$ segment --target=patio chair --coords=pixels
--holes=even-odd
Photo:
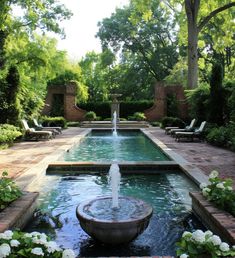
[[[188,140],[193,141],[195,137],[196,138],[199,138],[197,139],[202,140],[203,136],[203,132],[205,128],[206,124],[206,121],[203,121],[200,126],[199,128],[192,132],[176,132],[175,135],[176,141],[180,141],[180,139],[184,138]]]
[[[28,125],[27,121],[24,119],[22,119],[21,122],[25,131],[25,134],[26,138],[34,140],[45,139],[50,140],[48,139],[52,139],[53,136],[52,132],[48,131],[37,131],[33,128],[30,128]]]
[[[45,127],[38,123],[38,122],[34,117],[33,122],[35,126],[36,130],[46,130],[51,131],[55,134],[63,133],[62,132],[62,128],[60,127]]]
[[[195,129],[194,128],[196,121],[196,119],[193,119],[190,124],[191,125],[189,125],[184,128],[181,129],[179,128],[169,130],[171,131],[169,132],[172,137],[174,137],[177,131],[178,132],[191,132]]]

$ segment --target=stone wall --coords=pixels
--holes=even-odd
[[[159,120],[166,116],[167,116],[167,95],[171,94],[175,95],[178,102],[178,106],[179,116],[182,120],[188,117],[188,107],[187,105],[183,87],[180,85],[165,85],[164,82],[157,82],[155,86],[155,90],[154,105],[150,108],[144,111],[146,117],[148,121],[154,121]]]
[[[64,86],[60,85],[56,85],[48,87],[47,97],[46,95],[45,105],[43,109],[42,114],[45,115],[50,116],[51,110],[52,110],[53,96],[57,94],[62,94],[63,96],[64,108],[64,118],[69,121],[80,121],[84,120],[84,117],[86,113],[86,111],[81,109],[80,108],[76,106],[76,83],[72,82],[70,82],[70,83]]]

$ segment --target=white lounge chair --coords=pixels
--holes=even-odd
[[[37,131],[33,128],[30,128],[28,125],[27,121],[24,119],[21,120],[24,129],[25,131],[25,136],[29,139],[35,140],[44,139],[48,139],[46,140],[52,139],[53,135],[52,132],[48,131]]]
[[[36,129],[41,130],[46,130],[54,132],[56,134],[62,133],[62,128],[60,127],[45,127],[38,123],[38,122],[34,117],[33,121],[34,125],[35,125]]]

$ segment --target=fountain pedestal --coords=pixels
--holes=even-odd
[[[140,199],[136,199],[131,197],[119,197],[120,207],[121,207],[123,202],[128,205],[123,213],[121,209],[111,209],[111,211],[108,215],[108,211],[112,205],[112,197],[101,197],[90,201],[86,201],[82,203],[77,207],[76,214],[81,226],[85,232],[95,239],[104,243],[109,244],[120,244],[129,242],[136,238],[140,234],[147,228],[150,219],[152,215],[152,207]],[[100,212],[101,207],[104,207]],[[122,213],[124,214],[122,219]],[[128,214],[125,212],[128,211]]]
[[[119,117],[121,116],[119,116],[120,110],[120,103],[117,98],[123,95],[121,94],[111,94],[112,99],[111,108],[111,119],[112,121],[114,116],[113,115],[115,111],[116,113],[116,119],[118,123],[120,121]]]

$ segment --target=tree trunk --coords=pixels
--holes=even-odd
[[[200,0],[193,0],[195,1],[189,0],[185,0],[185,8],[187,16],[188,34],[188,80],[187,85],[189,89],[193,89],[197,87],[198,83],[198,35],[197,20],[198,12],[200,4]]]
[[[197,29],[196,24],[188,23],[188,76],[187,80],[188,80],[187,85],[189,89],[193,89],[197,87],[198,85],[198,33]]]

